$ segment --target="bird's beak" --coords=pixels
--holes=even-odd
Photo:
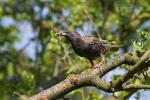
[[[56,35],[61,36],[66,36],[66,33],[64,32],[58,32],[60,33],[56,33]]]

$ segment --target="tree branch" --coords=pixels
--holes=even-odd
[[[97,85],[93,83],[96,81],[90,81],[93,80],[97,79],[93,77],[96,77],[94,76],[96,75],[88,72],[83,72],[85,73],[82,73],[78,75],[70,74],[72,75],[70,75],[63,81],[54,86],[53,86],[50,88],[41,92],[36,95],[29,98],[28,100],[41,100],[41,99],[43,95],[50,99],[50,100],[55,99],[64,95],[73,90],[77,89],[81,87],[88,86],[93,86]],[[105,85],[103,81],[99,79],[99,81],[98,88],[100,89],[108,92],[109,90],[110,89],[106,86],[109,84],[105,82]]]
[[[118,79],[112,82],[113,86],[116,90],[121,89],[122,89],[122,86],[124,82],[125,82],[132,77],[133,77],[133,76],[136,72],[141,70],[150,66],[150,50],[148,50],[142,57],[139,61],[140,62],[138,62],[131,68],[130,69],[127,73]]]
[[[100,72],[101,76],[100,74],[101,77],[110,71],[123,64],[133,65],[139,61],[139,59],[135,56],[132,55],[128,53],[125,54],[121,56],[117,59],[113,60],[115,61],[110,62],[104,66],[102,70]]]
[[[107,92],[113,92],[110,87],[111,87],[111,84],[107,82],[102,81],[98,76],[93,77],[90,81],[91,85],[99,89],[103,90]]]
[[[97,70],[100,68],[90,69],[92,70],[82,72],[81,74],[75,75],[72,74],[68,76],[65,80],[50,88],[41,92],[36,95],[33,96],[27,99],[34,100],[41,100],[43,96],[43,95],[47,98],[51,99],[55,99],[62,96],[75,89],[77,89],[84,86],[94,86],[98,88],[107,92],[114,92],[114,90],[117,91],[122,88],[122,84],[134,75],[138,70],[148,67],[150,64],[150,57],[149,59],[150,54],[150,50],[148,50],[140,60],[138,63],[136,63],[138,60],[139,59],[129,54],[125,54],[118,59],[115,60],[110,63],[98,67],[102,67],[101,70]],[[105,82],[100,79],[99,80],[99,76],[101,77],[107,73],[108,72],[112,70],[122,64],[135,64],[127,73],[120,78],[112,82],[112,84],[107,82]],[[128,89],[127,87],[124,89]],[[118,87],[119,85],[119,89]],[[121,85],[121,88],[120,87]]]
[[[150,89],[150,85],[140,84],[141,85],[134,84],[130,84],[128,85],[123,87],[123,90],[130,91],[134,89]]]
[[[94,86],[98,88],[99,89],[103,90],[107,92],[113,92],[113,90],[111,88],[111,83],[105,82],[98,78],[106,74],[108,72],[114,69],[122,64],[127,64],[131,65],[135,64],[138,60],[138,58],[133,56],[129,54],[125,54],[123,55],[117,59],[116,59],[113,61],[102,66],[99,66],[101,70],[100,71],[98,67],[88,70],[89,71],[85,71],[80,74],[76,75],[72,74],[68,76],[65,80],[47,89],[27,99],[30,100],[41,100],[43,96],[43,95],[49,99],[51,99],[49,100],[55,99],[64,95],[68,93],[73,90],[77,89],[81,87],[88,86]]]

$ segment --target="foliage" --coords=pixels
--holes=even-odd
[[[77,56],[73,51],[70,46],[64,38],[59,39],[55,34],[56,32],[66,30],[74,30],[79,32],[83,35],[94,35],[111,41],[115,41],[116,44],[122,44],[126,46],[121,49],[121,53],[127,52],[131,52],[133,53],[138,51],[137,55],[141,54],[150,48],[150,36],[149,38],[150,25],[149,21],[150,17],[149,0],[139,1],[141,0],[123,0],[119,1],[115,0],[52,0],[2,0],[0,3],[0,70],[0,100],[17,100],[20,95],[24,95],[31,96],[44,89],[57,83],[62,80],[70,73],[78,73],[88,69],[90,67],[89,62],[84,59]],[[87,89],[84,94],[85,98],[91,97],[95,100],[102,99],[103,96],[96,92],[96,89],[93,90],[94,92],[87,94],[91,90]],[[106,58],[108,61],[120,53],[109,53]],[[71,98],[76,95],[83,90],[79,88],[79,92],[75,92],[69,97]],[[21,41],[29,41],[27,43]],[[32,43],[35,46],[31,47]],[[120,75],[116,75],[115,78],[116,78]],[[127,68],[121,67],[125,70]],[[149,23],[147,27],[146,23]],[[30,34],[32,36],[30,39]]]

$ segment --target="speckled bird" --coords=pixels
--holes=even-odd
[[[100,57],[101,61],[102,59],[102,58],[105,52],[111,50],[109,51],[114,51],[119,50],[117,49],[123,45],[115,45],[110,42],[106,40],[104,40],[91,36],[82,36],[78,33],[76,32],[66,31],[68,32],[64,32],[56,33],[56,34],[61,36],[65,36],[67,39],[71,44],[76,54],[77,53],[79,56],[87,58],[90,62],[93,67],[94,65],[93,60],[99,57]]]

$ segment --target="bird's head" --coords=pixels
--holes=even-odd
[[[78,38],[80,38],[80,34],[76,32],[67,31],[65,32],[60,32],[55,34],[59,36],[65,36],[72,44],[72,41],[74,41]]]

